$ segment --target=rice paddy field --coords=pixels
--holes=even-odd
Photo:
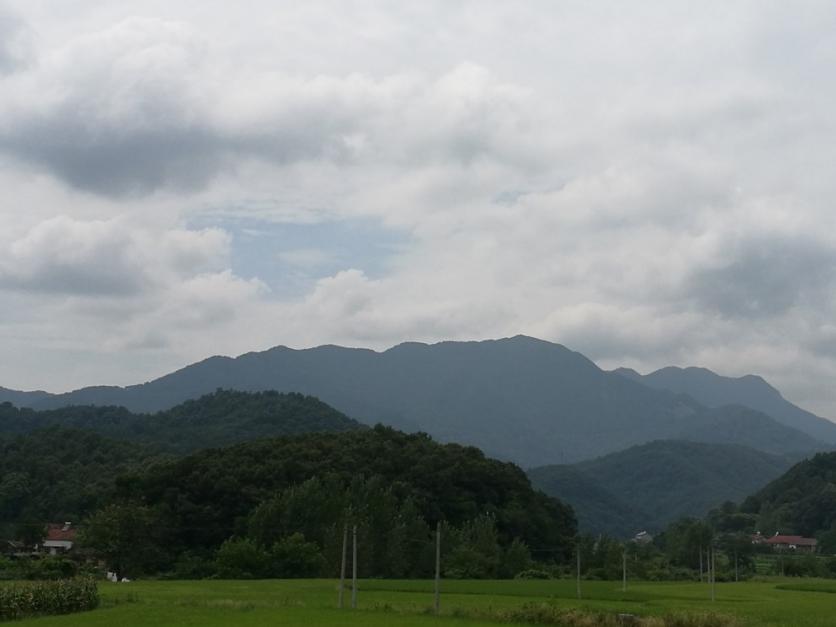
[[[350,609],[350,590],[345,595],[346,610],[337,609],[338,583],[333,580],[213,581],[140,581],[122,584],[100,583],[101,607],[93,612],[22,620],[11,623],[20,627],[161,627],[166,625],[211,627],[221,625],[260,626],[413,626],[434,625],[470,627],[524,622],[562,624],[546,617],[553,608],[581,610],[580,615],[597,614],[599,619],[570,625],[633,624],[630,618],[617,618],[618,613],[649,617],[668,617],[668,621],[650,624],[712,627],[716,625],[813,627],[833,627],[836,623],[836,581],[786,579],[772,579],[755,582],[716,584],[716,601],[711,602],[709,585],[693,583],[631,583],[623,593],[620,582],[582,582],[583,599],[578,601],[575,581],[559,580],[517,581],[444,581],[442,587],[441,616],[433,615],[432,581],[361,580],[356,610]],[[703,619],[675,623],[671,616],[685,614]]]

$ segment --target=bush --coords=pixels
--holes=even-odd
[[[270,575],[274,577],[285,578],[315,577],[321,572],[325,561],[317,544],[312,542],[307,542],[303,534],[295,533],[274,544],[270,551]]]
[[[55,581],[75,578],[78,574],[78,564],[72,560],[66,558],[55,556],[47,556],[38,558],[22,560],[19,564],[19,568],[22,578],[29,580],[50,580]]]
[[[235,579],[252,579],[265,577],[268,571],[270,558],[266,551],[261,548],[257,543],[248,538],[231,538],[223,543],[218,550],[216,559],[218,575],[222,578]]]
[[[99,604],[99,597],[96,582],[90,579],[73,579],[69,580],[47,581],[0,586],[0,620],[10,620],[42,615],[67,614],[95,609]]]
[[[520,572],[516,574],[514,578],[517,579],[529,580],[536,579],[552,579],[552,575],[548,571],[536,569],[528,569]]]
[[[553,625],[561,627],[622,627],[626,625],[637,627],[739,627],[740,623],[735,617],[711,613],[682,613],[663,616],[644,616],[599,612],[580,609],[567,609],[544,603],[528,603],[518,607],[486,611],[461,612],[460,616],[469,616],[492,619],[508,623],[526,623],[542,625]]]

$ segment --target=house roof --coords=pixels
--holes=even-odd
[[[769,538],[764,541],[768,544],[774,545],[778,544],[785,545],[806,546],[815,547],[817,543],[816,539],[799,536],[785,535],[776,535]]]
[[[60,524],[52,523],[47,525],[47,533],[44,541],[64,541],[75,542],[77,533],[77,530],[75,529],[68,523]]]

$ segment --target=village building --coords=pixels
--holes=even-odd
[[[817,540],[813,538],[809,538],[797,535],[782,535],[778,533],[772,536],[764,536],[758,533],[752,539],[753,544],[771,547],[773,550],[783,552],[796,552],[815,553],[817,548]]]
[[[58,523],[52,523],[47,525],[46,535],[41,545],[42,550],[52,555],[62,554],[71,551],[76,541],[77,531],[69,521],[62,524]]]

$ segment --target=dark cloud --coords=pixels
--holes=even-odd
[[[799,304],[814,308],[822,293],[828,293],[836,279],[836,250],[811,238],[786,238],[771,237],[748,240],[732,245],[731,260],[718,267],[700,270],[692,275],[686,283],[687,293],[703,308],[716,311],[727,317],[756,318],[781,315]]]
[[[219,152],[214,138],[203,129],[173,129],[136,133],[113,130],[85,128],[76,121],[58,117],[32,126],[17,129],[13,136],[0,139],[0,147],[20,159],[40,165],[75,187],[85,190],[113,196],[151,192],[160,188],[191,189],[200,187],[216,173],[224,158]]]

